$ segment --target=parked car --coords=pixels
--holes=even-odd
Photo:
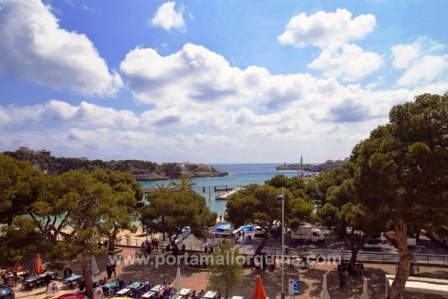
[[[56,299],[90,299],[85,294],[79,293],[67,293],[57,297]]]
[[[0,286],[0,298],[3,299],[14,299],[15,297],[15,291],[10,288],[6,286],[2,286],[1,288]]]
[[[179,245],[180,244],[191,234],[191,228],[188,226],[186,226],[182,228],[181,232],[175,240],[175,244]]]
[[[188,226],[186,226],[182,228],[181,234],[183,237],[183,239],[186,239],[191,233],[191,228]]]

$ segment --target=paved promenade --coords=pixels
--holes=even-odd
[[[318,298],[322,288],[322,281],[323,275],[327,275],[329,292],[332,299],[353,299],[360,298],[362,291],[362,277],[354,275],[349,276],[347,285],[342,288],[339,287],[337,275],[337,264],[316,263],[314,268],[308,269],[301,269],[290,266],[285,266],[284,273],[285,284],[284,291],[288,293],[288,279],[300,279],[300,295],[296,298]],[[127,262],[120,262],[117,266],[117,276],[111,279],[122,278],[126,283],[138,281],[148,281],[152,284],[170,283],[175,279],[177,264],[170,264],[156,265],[156,259],[162,260],[166,255],[160,251],[154,252],[146,265],[140,264],[135,259],[135,247],[125,246],[127,234],[131,245],[140,245],[146,238],[140,231],[135,234],[124,232],[120,234],[122,241],[122,250],[119,254],[122,259]],[[280,293],[282,289],[281,280],[281,267],[277,266],[273,271],[245,268],[245,276],[243,284],[235,289],[230,295],[239,295],[248,299],[252,298],[256,274],[260,275],[267,294],[271,298],[280,298]],[[385,274],[395,274],[395,265],[365,264],[366,271],[365,276],[369,282],[369,294],[371,299],[378,299],[385,298]],[[198,292],[203,289],[207,289],[207,272],[181,263],[180,267],[182,278],[182,287],[194,289]],[[45,288],[39,288],[32,291],[22,291],[19,284],[16,294],[16,298],[56,298],[58,294],[47,295]],[[448,273],[446,268],[421,267],[418,276],[436,278],[446,278]],[[441,296],[406,292],[403,299],[441,299],[446,297]],[[96,259],[101,272],[96,278],[100,279],[106,276],[105,268],[109,258],[104,256]],[[187,246],[201,248],[202,243],[190,235]],[[69,264],[76,274],[80,274],[81,270],[77,262],[73,261]],[[32,266],[32,255],[25,258],[22,264],[25,268]],[[247,244],[243,249],[247,251],[253,250],[256,244]],[[74,290],[62,290],[62,283],[58,282],[59,286],[59,295]],[[46,262],[45,256],[42,262]]]

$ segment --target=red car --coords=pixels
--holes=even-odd
[[[56,298],[59,299],[90,299],[85,294],[75,293],[67,293],[58,297]]]

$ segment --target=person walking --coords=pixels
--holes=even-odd
[[[116,273],[116,265],[117,264],[113,263],[109,266],[111,266],[111,271],[112,269],[111,276],[113,272],[115,278],[117,276]]]
[[[113,269],[112,271],[112,267],[110,263],[107,263],[106,268],[107,278],[110,279],[112,275]]]

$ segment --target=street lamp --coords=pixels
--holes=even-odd
[[[281,270],[282,274],[282,280],[281,285],[282,283],[281,294],[281,299],[285,299],[284,282],[284,261],[285,247],[284,228],[284,206],[285,200],[284,191],[284,187],[282,187],[282,194],[277,196],[276,199],[277,200],[281,200],[282,202],[282,218],[281,223],[282,241],[282,245],[281,249],[282,253],[281,257],[282,259],[282,266]]]

